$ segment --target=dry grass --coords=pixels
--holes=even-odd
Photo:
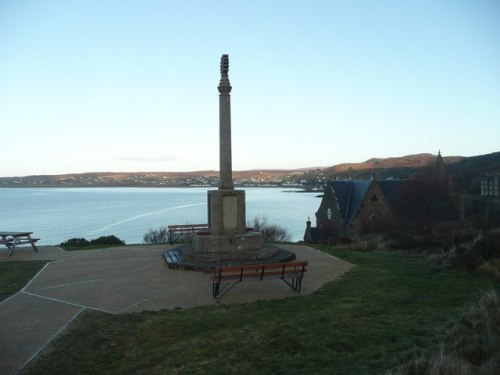
[[[390,240],[387,236],[380,234],[370,234],[363,237],[351,243],[348,247],[349,250],[358,251],[384,251],[391,247],[392,244]]]
[[[426,374],[453,375],[457,374],[470,375],[496,375],[500,366],[500,305],[496,291],[492,289],[485,293],[478,303],[470,307],[460,320],[456,322],[436,352],[429,351],[423,354],[417,355],[412,359],[387,374],[393,375],[422,375]]]

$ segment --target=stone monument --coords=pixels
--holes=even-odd
[[[168,250],[163,254],[170,267],[206,270],[219,265],[271,262],[281,262],[295,259],[295,254],[275,246],[265,244],[260,233],[246,228],[245,195],[245,190],[235,190],[232,175],[231,124],[230,93],[232,88],[229,79],[229,56],[225,54],[221,56],[220,69],[221,78],[218,86],[219,96],[219,136],[220,176],[218,190],[207,191],[208,211],[208,231],[195,234],[191,245],[182,246],[175,250]]]
[[[219,95],[219,115],[220,177],[218,190],[208,191],[208,215],[209,235],[197,235],[194,239],[194,246],[199,252],[218,253],[223,257],[228,253],[232,253],[251,250],[258,250],[263,247],[262,236],[257,232],[246,232],[245,190],[235,190],[232,177],[231,123],[230,99],[231,85],[228,77],[229,65],[228,55],[222,55],[220,67],[221,79],[218,87]]]

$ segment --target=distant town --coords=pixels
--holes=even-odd
[[[326,167],[317,167],[288,170],[279,169],[265,170],[233,171],[232,175],[235,187],[276,187],[301,189],[305,191],[323,191],[328,179],[350,179],[354,180],[383,179],[411,179],[420,174],[435,162],[437,155],[427,154],[418,154],[399,157],[383,158],[373,158],[360,163],[347,163]],[[107,172],[53,175],[41,175],[6,177],[0,177],[0,188],[15,188],[102,187],[217,187],[219,182],[219,172],[213,170],[188,172]],[[450,176],[456,189],[466,193],[480,194],[485,178],[490,175],[498,176],[500,169],[500,152],[470,157],[454,156],[446,156],[442,157],[445,167],[446,174]]]
[[[0,187],[217,187],[219,180],[218,171],[206,171],[204,172],[187,172],[183,173],[165,172],[110,173],[93,173],[58,175],[44,175],[17,177],[6,177],[0,178]],[[235,187],[287,187],[314,191],[322,189],[327,180],[320,168],[300,170],[249,171],[235,172],[233,176]]]

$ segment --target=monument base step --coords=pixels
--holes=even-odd
[[[205,272],[213,272],[215,267],[224,266],[252,265],[274,263],[282,263],[291,261],[295,259],[295,253],[275,245],[265,244],[262,249],[242,252],[237,252],[229,253],[225,252],[219,253],[201,253],[197,251],[190,245],[181,246],[175,249],[167,250],[163,252],[163,256],[169,268],[175,269],[190,270]]]

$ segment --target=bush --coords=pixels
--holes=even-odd
[[[500,229],[495,229],[483,235],[479,235],[467,242],[452,246],[448,254],[449,265],[454,268],[462,268],[471,271],[475,270],[478,266],[491,260],[500,258]]]
[[[166,227],[159,227],[161,228],[155,230],[151,229],[150,228],[149,232],[144,235],[143,240],[145,243],[150,244],[160,244],[169,242],[169,235],[168,231]]]
[[[65,247],[78,247],[89,246],[90,244],[90,242],[84,238],[72,238],[60,244],[60,246]]]
[[[75,248],[83,248],[105,246],[110,246],[125,245],[125,242],[113,235],[108,236],[102,236],[96,239],[89,241],[84,238],[73,238],[66,241],[60,244],[61,247],[66,248],[74,249]]]
[[[90,241],[90,245],[101,245],[110,246],[125,245],[125,242],[121,240],[117,237],[113,235],[109,235],[111,236],[102,236],[96,239]]]
[[[289,231],[284,227],[280,225],[276,224],[268,224],[266,218],[255,217],[253,223],[253,227],[256,231],[260,232],[264,240],[264,241],[275,242],[287,242],[291,241],[291,235]]]

